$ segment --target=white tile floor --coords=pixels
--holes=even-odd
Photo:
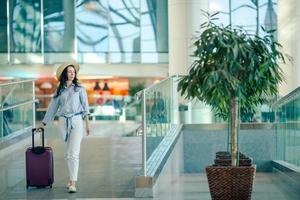
[[[206,176],[205,174],[184,174],[177,178],[171,185],[159,187],[155,199],[168,200],[199,200],[211,200],[210,196]],[[279,184],[273,173],[257,173],[255,179],[253,191],[252,196],[252,200],[299,200],[300,196],[298,192],[292,191],[288,191],[288,189]]]
[[[107,123],[104,129],[94,127],[93,130],[96,130],[91,137],[84,138],[82,142],[78,188],[77,194],[68,194],[65,186],[68,181],[66,165],[62,148],[62,142],[55,127],[48,127],[45,132],[46,136],[46,145],[52,147],[54,152],[54,184],[52,189],[44,188],[39,189],[33,188],[26,190],[25,177],[25,150],[28,146],[23,147],[0,160],[0,199],[54,199],[77,198],[84,198],[125,197],[133,197],[134,193],[134,177],[141,168],[141,142],[139,137],[121,137],[123,129],[115,124],[110,124],[110,132],[112,132],[112,136],[107,137]],[[132,128],[127,127],[128,130]],[[102,124],[100,127],[103,128]]]
[[[55,176],[55,181],[52,189],[46,188],[37,189],[33,188],[26,190],[25,179],[25,159],[24,154],[26,146],[15,152],[13,152],[5,158],[0,160],[0,199],[102,199],[117,199],[128,200],[133,199],[134,191],[134,177],[141,168],[141,138],[135,137],[122,137],[115,133],[113,137],[109,137],[107,133],[109,125],[106,125],[105,132],[106,135],[101,134],[101,129],[95,129],[98,133],[84,139],[82,146],[78,187],[78,192],[74,194],[68,194],[65,187],[67,180],[67,173],[62,150],[62,143],[57,136],[57,132],[54,127],[46,129],[47,144],[54,148]],[[209,200],[210,196],[205,174],[184,174],[174,178],[171,184],[159,187],[155,194],[155,200]],[[275,178],[274,174],[262,173],[257,173],[254,185],[253,200],[300,200],[299,194],[289,190],[288,187],[282,187]],[[115,123],[109,127],[112,133],[116,127]]]

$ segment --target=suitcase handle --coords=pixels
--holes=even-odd
[[[37,130],[38,129],[34,128],[32,130],[32,149],[36,148],[34,146],[34,135]],[[38,128],[42,130],[42,147],[44,150],[44,128]]]

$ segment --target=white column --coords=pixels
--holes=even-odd
[[[75,6],[75,1],[68,0],[64,0],[63,2],[64,14],[64,27],[63,46],[63,50],[69,52],[75,52],[77,51],[75,43],[76,39],[75,28],[76,30],[75,23],[75,10],[74,12]]]
[[[289,62],[288,60],[286,64],[280,64],[283,70],[285,75],[285,81],[279,87],[279,91],[280,95],[284,96],[299,86],[300,86],[300,40],[298,34],[300,30],[300,0],[278,0],[278,39],[279,43],[283,45],[284,52],[293,57],[293,62]]]
[[[168,0],[168,9],[169,17],[168,15],[169,27],[169,75],[175,75],[186,74],[188,67],[192,64],[192,59],[190,56],[192,53],[193,48],[191,48],[192,42],[192,37],[199,28],[200,26],[205,20],[204,16],[202,14],[201,9],[208,11],[209,5],[209,0]]]

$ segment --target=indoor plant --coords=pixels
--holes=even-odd
[[[252,183],[255,169],[253,166],[243,167],[239,167],[238,160],[237,138],[239,127],[239,109],[242,113],[248,113],[253,111],[256,105],[264,103],[269,96],[276,95],[278,91],[277,86],[283,79],[283,74],[279,66],[279,62],[285,62],[284,55],[279,48],[282,46],[273,40],[272,31],[268,32],[263,37],[249,34],[240,27],[222,26],[217,25],[211,20],[214,15],[210,16],[207,12],[208,17],[208,21],[201,25],[199,34],[195,39],[194,45],[195,49],[193,55],[195,59],[189,70],[188,75],[182,77],[179,82],[178,89],[186,98],[190,99],[197,98],[212,106],[216,113],[225,119],[229,118],[231,166],[217,168],[216,177],[223,173],[223,177],[219,177],[219,181],[226,179],[225,176],[230,179],[231,183],[222,183],[232,185],[233,180],[229,173],[241,174],[240,170],[251,174],[244,177],[249,177],[246,184],[250,189],[250,194],[245,194],[245,198],[240,196],[238,199],[247,199],[251,198]],[[210,184],[211,195],[213,199],[218,199],[218,195],[212,194],[212,189]],[[227,193],[229,199],[235,198],[232,192]],[[219,191],[219,197],[223,195],[224,200],[224,193]],[[243,181],[238,180],[237,184],[240,186]],[[209,184],[211,179],[207,173]],[[212,168],[207,167],[206,173]],[[221,189],[226,191],[226,185]],[[233,173],[232,169],[238,169]]]

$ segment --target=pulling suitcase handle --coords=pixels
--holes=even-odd
[[[37,130],[38,129],[34,128],[32,130],[32,149],[34,153],[39,154],[43,153],[45,152],[44,141],[44,128],[40,128],[42,131],[42,147],[38,147],[40,146],[36,147],[34,145],[34,137],[35,133]]]

